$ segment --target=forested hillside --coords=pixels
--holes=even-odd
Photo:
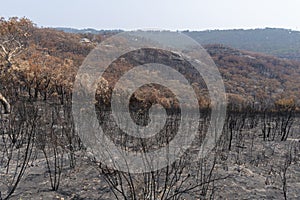
[[[0,199],[173,199],[277,199],[290,198],[299,199],[300,163],[299,113],[300,109],[300,62],[282,54],[285,39],[272,43],[257,43],[262,36],[246,38],[242,35],[236,40],[229,35],[224,35],[223,39],[233,42],[226,45],[217,34],[215,40],[196,35],[191,36],[199,40],[204,39],[203,46],[220,71],[228,98],[227,110],[217,110],[217,115],[212,108],[216,105],[220,108],[214,99],[210,100],[208,95],[210,91],[218,92],[219,87],[211,87],[209,92],[200,74],[185,57],[175,52],[154,48],[140,48],[124,54],[110,63],[97,83],[97,91],[93,87],[92,76],[98,73],[90,66],[82,73],[77,73],[82,63],[87,64],[85,59],[98,44],[117,33],[113,31],[95,31],[88,29],[74,33],[74,29],[64,29],[40,28],[27,18],[14,18],[6,19],[0,18]],[[178,90],[178,83],[183,81],[172,75],[166,78],[157,75],[165,71],[152,70],[152,65],[132,75],[122,83],[121,79],[127,71],[146,63],[160,63],[177,70],[188,82],[182,90]],[[194,89],[197,99],[188,103],[179,105],[178,94],[189,98],[189,85]],[[158,114],[150,116],[149,111],[153,104],[159,104],[164,107],[167,115],[162,116]],[[120,49],[125,42],[123,38],[117,41],[120,45],[104,45],[106,55]],[[127,94],[131,95],[129,104],[123,103],[124,108],[129,110],[128,116],[121,108],[114,113],[114,108],[119,108],[121,100],[128,99]],[[132,93],[128,92],[128,86],[142,80],[146,82]],[[247,44],[256,51],[247,51],[238,46],[233,47],[235,42],[240,45]],[[287,47],[289,56],[292,45],[298,52],[297,40],[292,39],[291,46]],[[169,160],[177,149],[183,153],[176,155],[174,162]],[[167,149],[149,156],[138,157],[164,148]],[[92,57],[90,64],[101,65],[96,57]],[[126,162],[123,169],[118,168],[119,163],[124,157]],[[270,54],[273,50],[280,50],[280,58]],[[190,110],[196,108],[198,116],[188,115]],[[153,83],[160,77],[160,83],[165,83],[168,78],[168,86]],[[111,100],[113,88],[117,90],[115,99]],[[121,118],[125,119],[125,129],[119,124]],[[133,154],[133,159],[127,160],[124,155]],[[89,117],[95,113],[99,123]],[[83,85],[77,91],[72,91],[79,85]],[[141,171],[131,171],[132,166]],[[137,131],[136,135],[131,134],[132,129]],[[290,35],[296,36],[298,32],[291,32]],[[262,50],[267,54],[254,52]],[[155,81],[149,83],[149,76]],[[238,42],[246,39],[248,43]],[[162,168],[156,167],[164,162]],[[142,131],[145,137],[139,137]],[[137,164],[136,159],[144,163]],[[217,78],[212,81],[220,83]],[[76,76],[82,79],[75,81]],[[117,155],[113,152],[124,152]],[[121,86],[115,87],[121,81]],[[191,141],[190,145],[184,141]]]
[[[208,44],[224,44],[235,48],[257,52],[260,52],[273,55],[278,57],[297,60],[300,60],[300,32],[285,29],[267,28],[266,29],[236,30],[221,30],[199,31],[184,31],[184,33],[193,38],[201,44],[205,45]]]
[[[22,98],[27,98],[31,100],[36,100],[41,99],[46,100],[50,98],[61,102],[70,101],[74,81],[77,70],[85,57],[99,43],[114,32],[105,32],[105,34],[79,33],[68,33],[54,29],[46,28],[37,28],[29,19],[23,19],[13,18],[9,20],[1,19],[0,23],[1,67],[1,92],[12,101]],[[299,105],[300,83],[300,62],[278,58],[258,53],[237,50],[228,46],[220,45],[206,45],[205,47],[217,65],[222,75],[229,98],[232,103],[241,105],[239,107],[247,105],[258,107],[265,106],[272,107],[278,102],[284,100],[288,100]],[[217,40],[219,34],[224,33],[223,37],[228,41],[234,41],[234,39],[227,34],[234,32],[216,31],[212,33],[217,38],[211,39],[203,33],[197,35],[196,32],[186,33],[205,42],[221,42],[222,37]],[[262,38],[265,32],[278,32],[278,38],[285,30],[255,30],[262,33],[257,38]],[[240,31],[236,31],[241,38],[246,39],[243,34],[248,32]],[[252,42],[254,39],[248,38],[250,43],[254,46],[258,43]],[[293,32],[288,34],[296,38],[297,32]],[[117,67],[129,67],[122,63]],[[297,46],[297,40],[293,43]],[[240,45],[244,44],[236,41]]]
[[[294,99],[299,103],[299,91],[300,83],[299,79],[300,75],[300,63],[295,61],[276,58],[277,57],[246,51],[241,51],[221,45],[206,45],[205,48],[212,57],[219,69],[225,84],[226,91],[231,98],[230,99],[237,102],[252,103],[259,105],[271,105],[275,102],[281,99]]]
[[[246,50],[250,51],[259,52],[272,55],[277,57],[296,60],[300,60],[300,32],[287,29],[271,28],[266,28],[264,29],[250,29],[246,30],[242,29],[224,30],[191,31],[183,31],[183,33],[191,37],[201,44],[203,45],[212,44],[221,44],[233,47],[242,50]],[[82,33],[105,34],[113,34],[121,32],[123,30],[106,30],[84,29],[60,28],[56,28],[57,30],[61,30],[68,33]]]

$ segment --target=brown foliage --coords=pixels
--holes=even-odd
[[[73,84],[77,70],[83,60],[92,49],[107,36],[105,35],[77,34],[67,33],[53,29],[45,28],[37,28],[30,20],[23,18],[12,18],[8,19],[0,18],[0,53],[1,77],[0,82],[5,92],[10,98],[24,96],[37,99],[57,98],[61,103],[70,100]],[[295,99],[295,105],[299,106],[300,66],[299,62],[280,59],[275,57],[251,52],[241,51],[220,45],[206,45],[206,49],[213,59],[218,67],[223,78],[226,91],[230,97],[231,105],[241,103],[243,107],[249,105],[259,105],[258,108],[267,105],[275,108],[275,102],[284,97]],[[211,102],[209,101],[207,88],[201,79],[193,71],[188,68],[188,64],[183,60],[174,59],[174,63],[167,63],[167,60],[177,56],[163,51],[151,52],[146,51],[145,55],[138,51],[139,56],[147,56],[146,59],[159,61],[177,66],[179,71],[192,80],[191,83],[197,94],[200,107],[209,107]],[[112,89],[114,84],[122,74],[130,69],[139,63],[139,57],[133,54],[128,54],[115,62],[104,77],[108,83],[106,92],[97,91],[106,98],[104,102],[107,102],[108,94]],[[174,101],[173,96],[164,91],[149,88],[155,93],[147,97],[150,100],[154,98],[158,99],[156,103],[160,103],[167,107],[171,105]],[[91,41],[88,43],[82,43],[81,38],[86,38]],[[141,93],[136,94],[137,99],[141,99]],[[148,101],[144,98],[143,96],[143,101]]]

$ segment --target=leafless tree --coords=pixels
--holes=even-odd
[[[131,173],[129,169],[125,172],[116,170],[101,163],[97,163],[95,160],[91,160],[93,164],[97,164],[100,174],[109,185],[113,194],[115,199],[142,199],[149,200],[160,199],[164,200],[169,199],[195,199],[204,199],[208,197],[213,196],[216,189],[214,183],[220,179],[224,179],[227,177],[217,177],[214,173],[217,157],[218,157],[216,152],[211,153],[208,158],[197,160],[192,147],[191,149],[186,152],[173,163],[161,169],[148,172],[138,173]],[[169,133],[167,129],[164,135],[156,138],[158,144],[167,141],[172,137],[173,126],[170,126]],[[149,143],[140,140],[136,143],[135,148],[145,152],[151,150]],[[145,158],[144,162],[149,164],[151,167],[152,161]],[[126,145],[127,140],[124,137],[123,140],[117,140],[122,142]],[[203,135],[202,131],[206,130],[203,125],[203,130],[199,130]],[[208,119],[203,121],[209,123]],[[130,150],[127,147],[126,150]]]
[[[31,159],[34,148],[35,141],[35,137],[37,130],[37,126],[39,118],[37,110],[35,107],[21,103],[14,107],[12,114],[8,116],[6,123],[1,123],[1,133],[2,139],[0,143],[1,151],[0,170],[2,195],[4,195],[3,199],[7,199],[13,194],[25,173],[29,163]]]

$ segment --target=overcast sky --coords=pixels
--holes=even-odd
[[[40,27],[63,27],[84,28],[107,29],[122,29],[126,30],[145,29],[192,30],[220,29],[249,28],[263,28],[267,27],[282,28],[286,28],[296,30],[300,30],[300,0],[234,0],[105,0],[21,0],[0,0],[0,16],[8,17],[15,16],[23,17],[24,16],[29,18]]]

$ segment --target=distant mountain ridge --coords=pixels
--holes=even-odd
[[[68,33],[83,34],[98,34],[115,33],[122,32],[122,30],[98,30],[91,28],[79,29],[73,28],[61,27],[57,27],[54,29]]]
[[[295,31],[287,29],[269,28],[263,29],[252,29],[246,30],[242,29],[224,30],[191,31],[183,31],[183,33],[189,36],[194,39],[198,42],[203,45],[214,44],[222,44],[236,48],[242,50],[246,50],[250,51],[259,52],[272,55],[281,58],[296,60],[300,61],[300,31]],[[70,33],[80,33],[103,34],[107,33],[111,34],[120,32],[123,30],[98,30],[89,28],[87,29],[61,28],[57,28],[55,29]]]
[[[222,44],[230,46],[241,50],[245,50],[259,52],[276,56],[280,58],[283,58],[296,60],[300,60],[300,32],[286,29],[267,28],[265,29],[235,30],[223,30],[201,31],[191,31],[193,32],[185,31],[183,32],[194,39],[198,42],[203,45],[212,44]]]

